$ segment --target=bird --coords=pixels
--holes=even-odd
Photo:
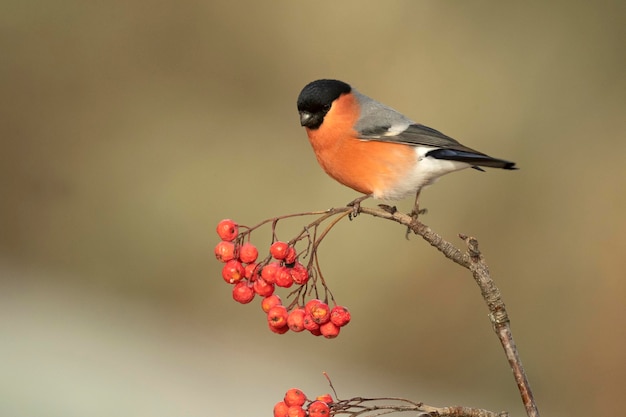
[[[347,204],[353,206],[355,216],[362,201],[371,197],[381,200],[400,200],[414,194],[415,202],[411,215],[415,218],[420,214],[419,197],[422,189],[432,184],[441,176],[470,167],[484,172],[483,167],[517,170],[515,162],[492,157],[464,145],[437,130],[413,121],[394,109],[359,92],[348,83],[333,79],[320,79],[309,83],[300,92],[297,101],[300,123],[304,127],[319,164],[331,178],[364,195]]]

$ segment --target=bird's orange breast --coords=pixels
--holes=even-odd
[[[418,159],[413,147],[402,144],[359,139],[354,127],[359,117],[360,112],[359,103],[353,94],[345,94],[336,99],[320,127],[314,130],[306,129],[310,141],[319,163],[327,174],[339,182],[359,192],[383,197],[394,192],[389,192],[410,173]]]

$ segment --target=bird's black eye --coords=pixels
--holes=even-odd
[[[326,112],[328,112],[330,110],[331,106],[331,104],[325,104],[323,107],[323,111]]]

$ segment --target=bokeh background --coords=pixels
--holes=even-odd
[[[337,226],[320,249],[322,268],[338,301],[352,309],[353,321],[335,341],[294,334],[278,336],[267,331],[258,300],[244,306],[234,303],[212,253],[216,223],[227,216],[249,226],[271,216],[343,205],[357,195],[329,179],[318,167],[296,113],[295,100],[305,83],[324,76],[346,80],[361,91],[482,151],[518,162],[519,172],[469,171],[448,176],[422,194],[422,204],[430,210],[423,220],[453,243],[460,232],[477,236],[512,316],[512,328],[543,416],[618,415],[626,370],[626,220],[626,112],[626,2],[451,2],[429,1],[359,2],[225,2],[182,0],[176,2],[120,1],[98,2],[4,0],[0,12],[0,414],[4,416],[267,416],[286,390],[296,385],[312,396],[330,391],[321,371],[328,371],[341,396],[401,396],[440,406],[458,404],[524,414],[516,388],[472,277],[416,237],[407,241],[400,226],[364,216]],[[289,240],[305,223],[301,219],[281,224],[278,236]],[[265,249],[271,234],[265,228],[252,236]],[[411,199],[397,204],[409,211]]]

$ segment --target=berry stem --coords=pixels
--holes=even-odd
[[[327,209],[329,210],[303,212],[284,215],[270,218],[266,219],[255,225],[250,227],[246,226],[239,226],[247,229],[242,235],[248,234],[266,224],[272,222],[272,228],[274,229],[278,221],[290,218],[306,216],[319,215],[325,214],[337,209]]]

